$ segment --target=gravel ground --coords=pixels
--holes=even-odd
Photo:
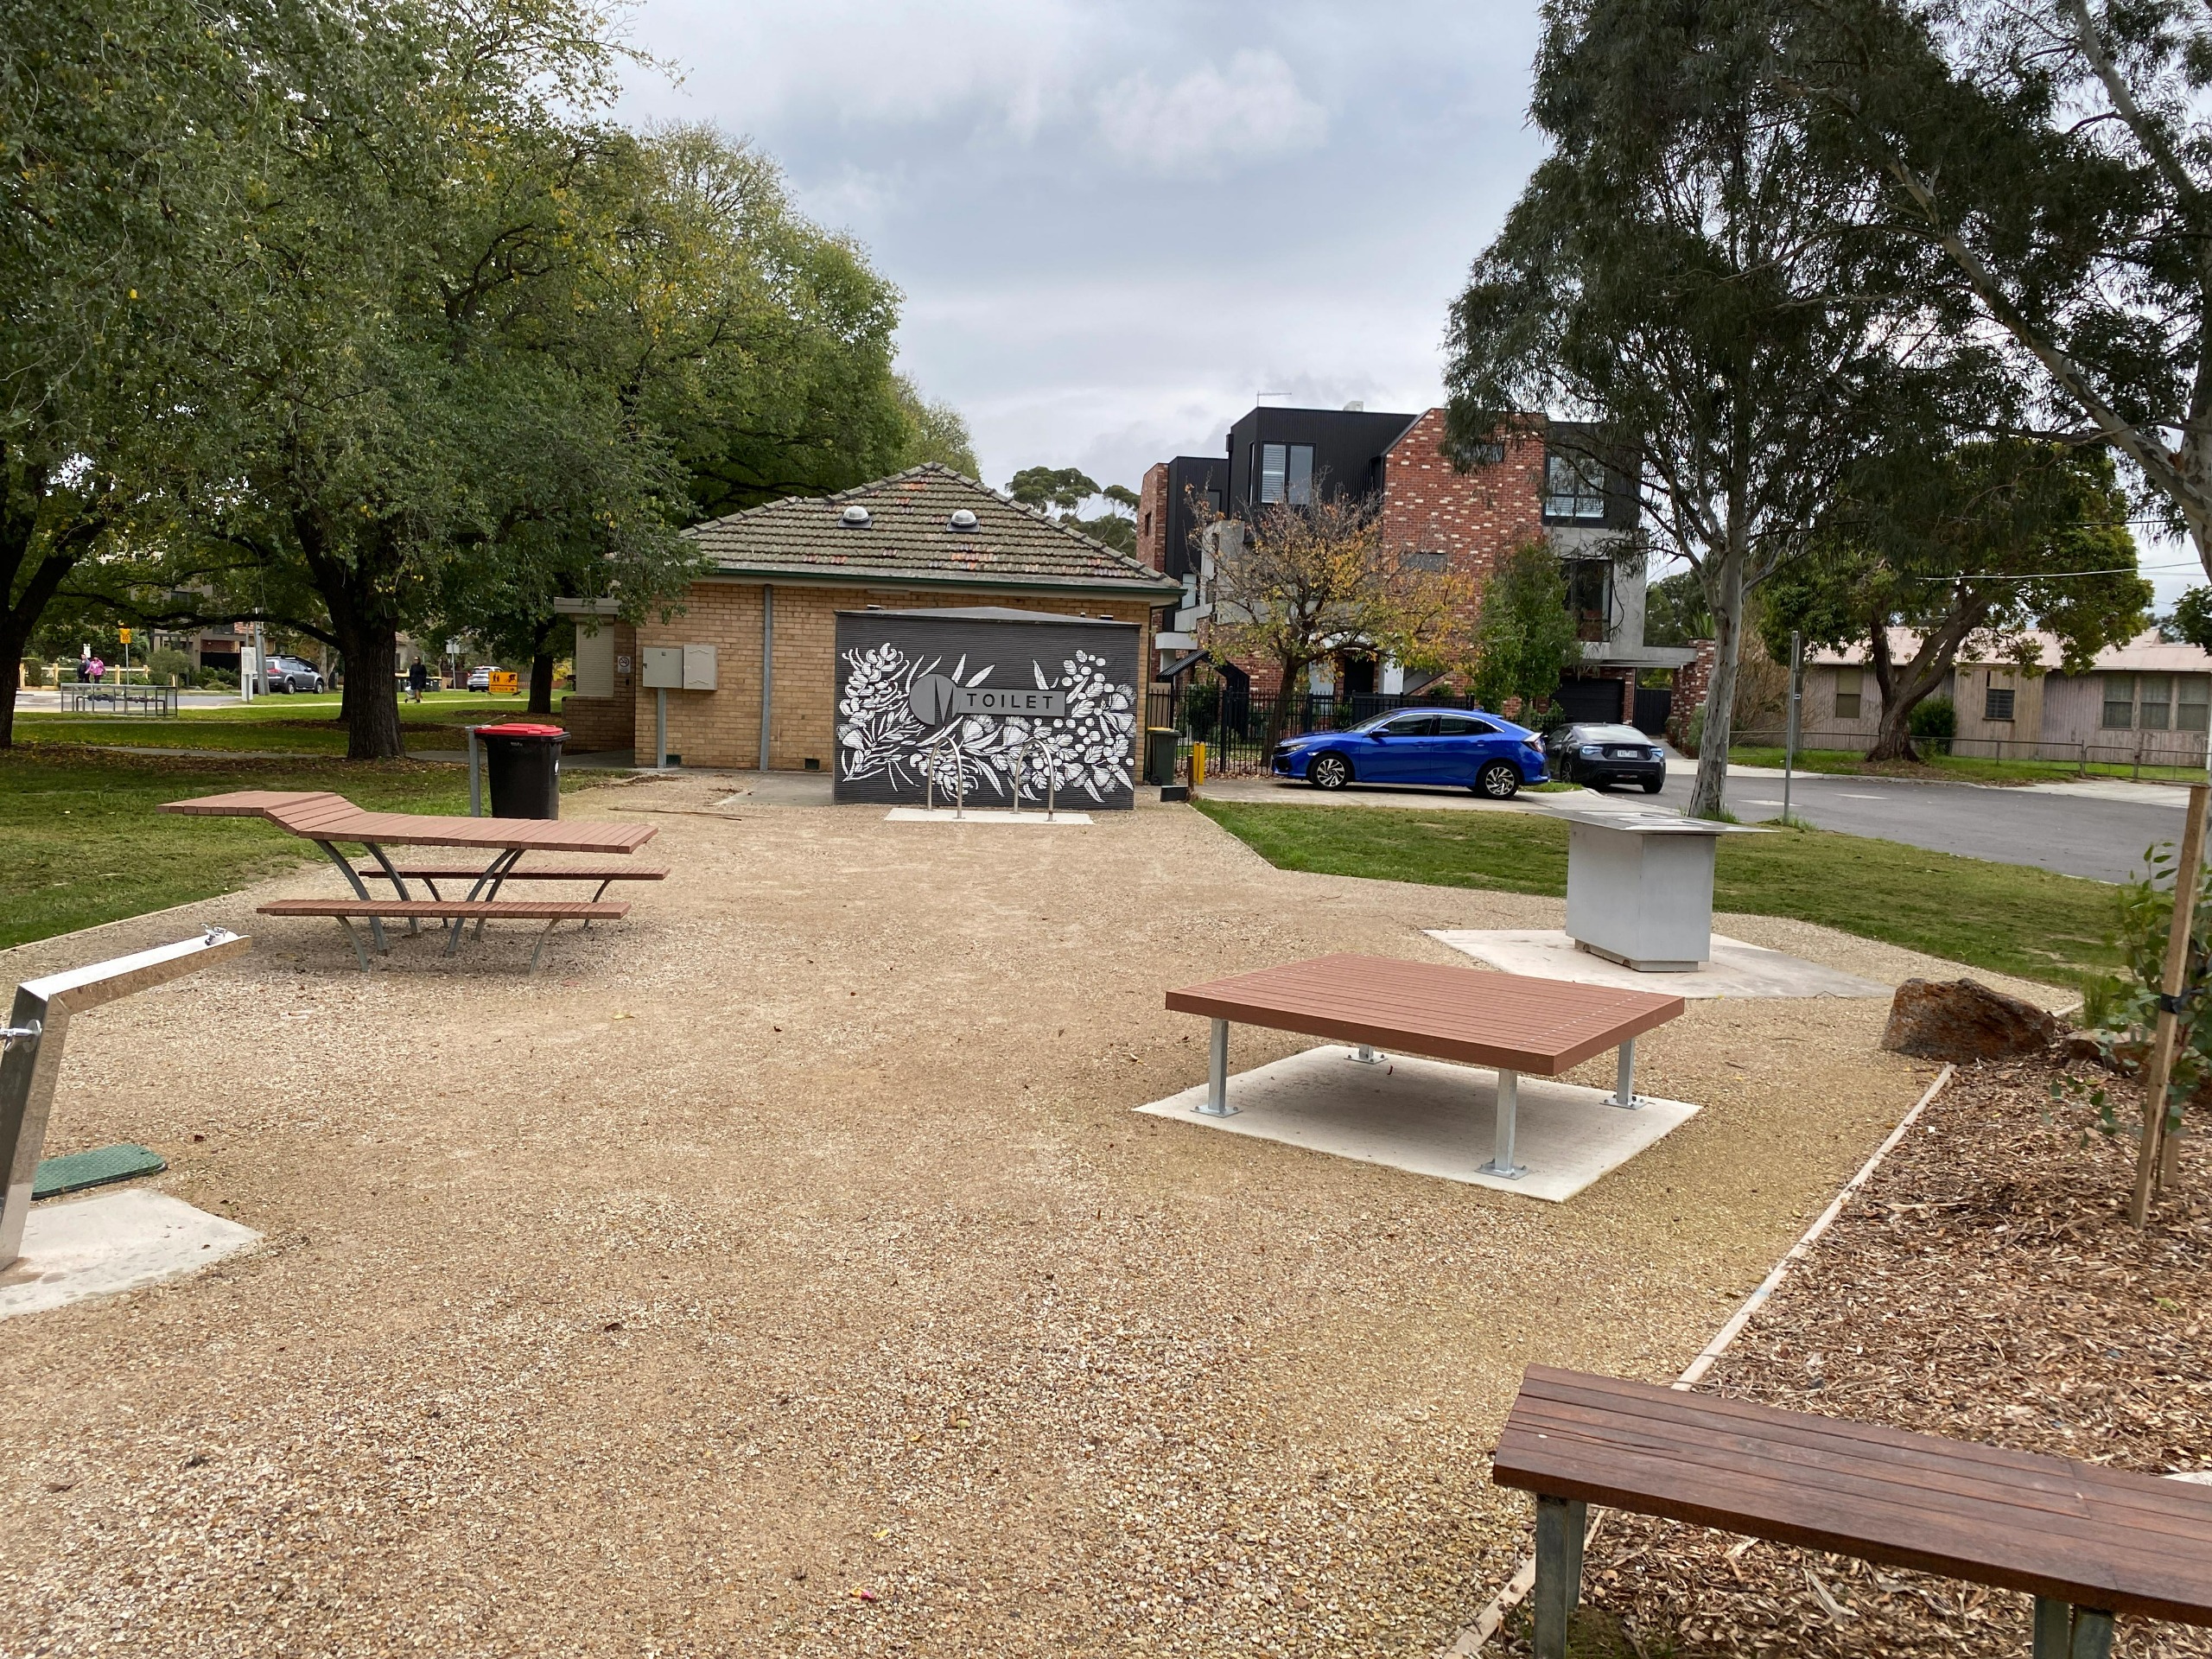
[[[2125,1222],[2134,1147],[2100,1135],[2087,1103],[2054,1104],[2045,1065],[1969,1068],[1938,1100],[1709,1374],[1705,1386],[1724,1395],[2159,1474],[2212,1470],[2212,1333],[2205,1315],[2212,1280],[2212,1157],[2201,1134],[2185,1140],[2182,1178],[2142,1233]],[[2012,1659],[2030,1647],[2028,1597],[1617,1511],[1607,1516],[1586,1557],[1587,1609],[1579,1616],[1575,1655],[1816,1656],[1822,1659],[1902,1654],[1935,1659]],[[2122,1618],[2113,1651],[2132,1659],[2212,1656],[2212,1630]],[[1529,1653],[1524,1609],[1494,1650]]]
[[[1276,871],[1187,807],[1152,807],[1066,830],[886,823],[878,810],[725,805],[730,784],[692,776],[607,787],[563,803],[573,815],[650,813],[671,880],[640,889],[627,922],[556,939],[535,979],[519,931],[446,962],[423,939],[365,977],[334,925],[254,918],[266,895],[329,891],[327,872],[0,955],[10,979],[177,937],[204,918],[255,931],[253,955],[76,1022],[48,1153],[130,1138],[172,1160],[162,1187],[264,1232],[267,1246],[188,1281],[0,1325],[0,1653],[357,1655],[439,1648],[482,1654],[1427,1654],[1475,1613],[1521,1551],[1526,1501],[1488,1486],[1485,1454],[1527,1362],[1671,1377],[1914,1099],[1933,1068],[1877,1052],[1880,1002],[1703,1002],[1639,1046],[1640,1080],[1707,1110],[1568,1206],[1551,1206],[1131,1115],[1203,1077],[1203,1027],[1160,1007],[1172,984],[1334,949],[1467,964],[1421,928],[1559,925],[1556,901]],[[1727,917],[1725,929],[1879,978],[1955,969],[1817,929]],[[1295,1038],[1239,1033],[1240,1068],[1303,1047]]]

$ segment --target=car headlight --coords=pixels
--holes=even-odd
[[[1601,747],[1595,745],[1583,745],[1576,751],[1582,758],[1600,758],[1602,754]]]

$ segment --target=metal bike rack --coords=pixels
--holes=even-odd
[[[0,1167],[5,1170],[4,1196],[0,1196],[0,1272],[13,1265],[19,1258],[70,1016],[185,976],[213,962],[241,954],[251,948],[251,938],[210,926],[202,937],[18,984],[7,1027],[0,1028]]]
[[[1047,823],[1056,820],[1056,794],[1059,741],[1057,734],[1033,730],[1016,750],[1017,761],[1013,781],[1012,811],[1016,816],[1020,815],[1021,786],[1030,750],[1041,745],[1046,748],[1048,763],[1046,772],[1047,786]]]
[[[955,742],[955,734],[949,730],[925,752],[924,760],[925,780],[925,810],[934,810],[935,759],[938,752]],[[956,819],[964,817],[964,767],[956,766],[955,777]]]

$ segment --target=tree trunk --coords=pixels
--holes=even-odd
[[[1715,645],[1713,665],[1706,698],[1697,772],[1686,817],[1716,819],[1725,813],[1726,781],[1740,656],[1745,592],[1745,553],[1739,539],[1732,536],[1731,544],[1708,570],[1703,585],[1713,617]]]
[[[32,634],[65,576],[92,543],[92,521],[86,518],[70,524],[66,533],[51,533],[34,564],[32,545],[37,535],[39,509],[44,505],[45,474],[27,471],[23,488],[31,504],[29,512],[16,510],[11,501],[0,507],[0,750],[10,748],[22,656]],[[29,575],[17,585],[26,564],[30,564]],[[10,493],[0,487],[0,499]],[[0,450],[0,464],[4,464],[4,450]]]
[[[1884,709],[1874,741],[1865,758],[1872,761],[1920,759],[1911,741],[1910,715],[1939,686],[1953,667],[1963,640],[1986,620],[1988,606],[1968,598],[1955,607],[1936,628],[1923,636],[1920,649],[1911,662],[1898,669],[1890,657],[1884,619],[1876,618],[1872,634],[1872,652]]]
[[[343,615],[334,604],[333,619],[347,671],[344,699],[348,760],[380,760],[404,758],[395,671],[397,628],[389,617],[359,615],[348,607]]]
[[[555,658],[549,652],[532,656],[527,710],[531,714],[551,715]]]

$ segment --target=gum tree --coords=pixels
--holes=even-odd
[[[1793,9],[1780,0],[1732,0],[1689,9],[1656,0],[1550,0],[1530,112],[1551,146],[1452,308],[1449,374],[1452,435],[1462,447],[1496,438],[1519,410],[1545,410],[1600,422],[1609,452],[1633,456],[1651,543],[1697,573],[1717,641],[1692,814],[1723,812],[1729,740],[1750,594],[1808,545],[1808,532],[1847,467],[1887,429],[1923,417],[1932,359],[1948,321],[1936,307],[1897,303],[1897,246],[1864,228],[1874,183],[1808,140],[1781,79]]]

